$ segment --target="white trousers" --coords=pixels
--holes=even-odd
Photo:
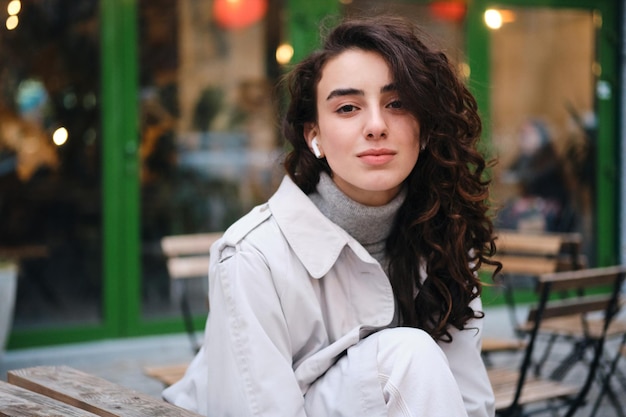
[[[445,354],[427,333],[418,329],[402,327],[382,330],[369,336],[350,348],[344,356],[309,388],[305,396],[305,405],[308,417],[466,417],[467,415],[459,388],[450,370]]]

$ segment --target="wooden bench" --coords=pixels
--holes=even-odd
[[[530,233],[506,230],[497,231],[497,253],[494,259],[502,263],[503,268],[496,278],[499,286],[502,290],[511,323],[517,338],[503,337],[488,337],[483,340],[482,353],[489,364],[489,355],[495,352],[513,351],[524,348],[524,344],[521,340],[524,332],[517,318],[517,306],[516,291],[520,289],[530,289],[534,282],[533,278],[541,274],[578,269],[586,265],[580,251],[582,239],[581,234],[573,233]]]
[[[162,238],[161,243],[161,249],[166,259],[166,263],[169,276],[171,280],[176,281],[194,279],[198,278],[207,279],[208,273],[211,246],[222,236],[223,232],[217,232],[213,233],[205,233],[169,236]],[[193,350],[197,352],[201,345],[196,341],[194,325],[186,285],[185,289],[182,293],[181,298],[181,310],[185,327],[191,341]],[[207,300],[207,311],[208,309],[208,298]]]
[[[210,248],[222,235],[222,231],[213,233],[205,233],[167,236],[162,238],[161,243],[161,248],[163,253],[167,259],[167,267],[169,275],[171,279],[183,279],[196,278],[202,276],[207,276],[208,272]]]
[[[522,340],[514,339],[490,337],[483,338],[481,350],[482,354],[486,356],[493,352],[497,352],[516,351],[524,348],[525,344]]]
[[[92,416],[121,417],[142,416],[151,417],[155,416],[172,417],[199,417],[200,415],[165,402],[160,399],[141,393],[92,375],[64,366],[43,366],[8,371],[7,382],[0,381],[0,416],[66,416],[73,417]]]
[[[525,407],[532,404],[546,403],[546,410],[567,409],[567,416],[571,416],[583,404],[601,362],[607,330],[619,308],[619,295],[626,271],[626,266],[616,266],[604,268],[586,268],[579,270],[542,274],[535,279],[539,302],[530,309],[527,321],[533,325],[526,337],[526,346],[518,367],[490,367],[488,373],[495,394],[497,416],[523,416]],[[582,377],[576,382],[564,382],[551,378],[544,377],[533,372],[533,366],[536,360],[535,349],[541,326],[543,321],[564,317],[581,316],[600,313],[602,317],[602,328],[590,347],[593,354]],[[598,288],[610,290],[608,294],[585,295]],[[563,296],[565,292],[575,294],[571,297],[566,298],[554,297],[555,293]]]
[[[170,279],[175,281],[199,278],[207,279],[208,273],[211,246],[222,236],[223,232],[205,233],[167,236],[161,239],[161,249],[167,260],[167,268]],[[168,386],[181,379],[187,369],[188,363],[144,367],[144,373]],[[181,296],[181,309],[186,331],[192,343],[192,348],[196,353],[200,348],[200,344],[196,339],[191,310],[186,289]]]
[[[36,258],[47,258],[50,254],[49,248],[45,245],[39,245],[33,244],[35,245],[2,246],[0,246],[0,258],[13,260],[18,261],[25,259]]]
[[[154,366],[144,367],[144,373],[149,376],[161,382],[165,386],[169,386],[175,383],[181,379],[184,375],[189,365],[189,362],[174,364],[168,365]]]

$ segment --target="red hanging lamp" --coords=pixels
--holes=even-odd
[[[434,1],[429,4],[429,8],[431,13],[435,18],[446,21],[459,22],[464,19],[467,9],[466,1],[461,0],[444,0],[440,1]]]
[[[251,25],[257,22],[263,18],[267,10],[267,0],[214,0],[213,7],[213,13],[214,19],[218,25],[226,29],[240,29]]]

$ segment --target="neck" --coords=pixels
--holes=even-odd
[[[395,217],[406,196],[406,192],[404,188],[387,204],[373,207],[358,203],[343,193],[326,173],[322,173],[315,192],[311,193],[309,197],[322,213],[328,218],[342,228],[359,242],[379,262],[384,263],[386,252],[386,240],[393,227]]]

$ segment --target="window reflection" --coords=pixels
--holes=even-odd
[[[253,207],[268,198],[282,176],[279,164],[280,148],[276,126],[276,109],[273,98],[274,74],[276,62],[273,54],[281,37],[275,33],[281,25],[267,25],[272,13],[277,14],[265,0],[240,0],[236,2],[185,0],[140,1],[141,146],[140,151],[142,160],[141,179],[143,302],[144,313],[149,316],[178,315],[179,285],[191,285],[192,306],[198,313],[206,311],[206,277],[200,277],[194,282],[182,284],[170,282],[158,244],[163,236],[222,231]],[[272,62],[265,61],[271,56]]]
[[[530,231],[582,232],[589,261],[593,265],[593,223],[594,213],[593,198],[595,178],[595,105],[594,98],[595,26],[592,12],[585,10],[526,8],[513,8],[506,10],[501,28],[491,31],[491,62],[492,140],[500,162],[494,169],[495,181],[492,191],[499,208],[499,226]]]
[[[60,1],[26,2],[14,1],[4,2],[6,24],[0,31],[0,258],[11,258],[20,265],[14,329],[81,323],[98,323],[101,318],[101,221],[99,115],[99,59],[98,2],[94,0],[76,0],[71,7]]]

